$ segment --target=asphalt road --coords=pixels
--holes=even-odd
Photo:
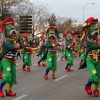
[[[51,75],[52,77],[51,70],[49,73],[49,78],[50,79],[46,80],[43,78],[45,71],[46,67],[39,67],[37,66],[37,62],[39,58],[35,56],[36,57],[32,58],[33,64],[31,68],[31,72],[23,72],[21,68],[22,66],[22,61],[21,59],[17,60],[17,66],[18,64],[17,71],[17,78],[18,84],[13,86],[13,87],[12,91],[17,93],[17,96],[15,97],[8,97],[0,98],[0,100],[100,100],[100,97],[96,97],[87,95],[84,89],[86,83],[89,77],[89,73],[87,69],[78,70],[80,59],[79,57],[75,57],[74,60],[74,66],[72,67],[74,71],[72,72],[67,72],[66,73],[65,68],[67,61],[61,61],[60,62],[59,57],[61,57],[61,54],[57,55],[59,56],[57,61],[57,65],[58,67],[56,73],[56,79],[52,79]],[[7,85],[4,87],[4,91],[6,89]],[[99,89],[100,91],[100,88]]]

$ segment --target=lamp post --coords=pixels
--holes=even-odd
[[[83,24],[84,22],[84,11],[85,7],[89,5],[89,4],[93,4],[94,5],[96,3],[89,3],[85,5],[83,9]]]

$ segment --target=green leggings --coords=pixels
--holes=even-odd
[[[3,79],[2,80],[3,83],[16,84],[17,84],[16,77],[16,66],[15,62],[12,62],[8,60],[4,59],[2,59],[1,63],[4,75]]]
[[[92,82],[96,84],[100,84],[99,75],[100,77],[100,61],[97,61],[93,59],[89,58],[86,59],[86,60],[88,71],[89,69],[90,74],[90,78],[89,78],[91,82]]]
[[[56,71],[57,69],[57,64],[56,59],[57,61],[57,55],[56,54],[52,54],[48,53],[47,56],[47,69],[52,69],[50,70]]]
[[[69,62],[70,66],[73,66],[73,56],[72,52],[68,51],[66,51],[66,55],[68,59],[68,64]]]

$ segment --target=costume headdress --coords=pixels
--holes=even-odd
[[[6,18],[1,24],[1,29],[6,38],[9,38],[10,35],[15,34],[16,34],[16,31],[14,27],[14,20],[11,18]]]
[[[46,32],[47,37],[50,38],[51,36],[56,38],[57,37],[58,39],[58,31],[56,27],[54,26],[49,26],[49,27]]]
[[[25,33],[23,36],[28,43],[32,42],[33,39],[32,34],[28,33]]]
[[[82,37],[84,37],[81,39],[90,40],[88,39],[92,36],[94,36],[99,34],[98,28],[96,24],[98,23],[98,19],[96,19],[92,17],[91,17],[87,19],[83,25],[83,29],[84,33]]]
[[[67,31],[65,31],[63,35],[63,39],[64,38],[68,41],[70,39],[74,40],[73,39],[74,35],[73,31],[69,30]]]

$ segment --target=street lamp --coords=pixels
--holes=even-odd
[[[83,9],[83,24],[84,22],[84,10],[87,5],[92,4],[94,5],[96,3],[89,3],[85,5]]]

